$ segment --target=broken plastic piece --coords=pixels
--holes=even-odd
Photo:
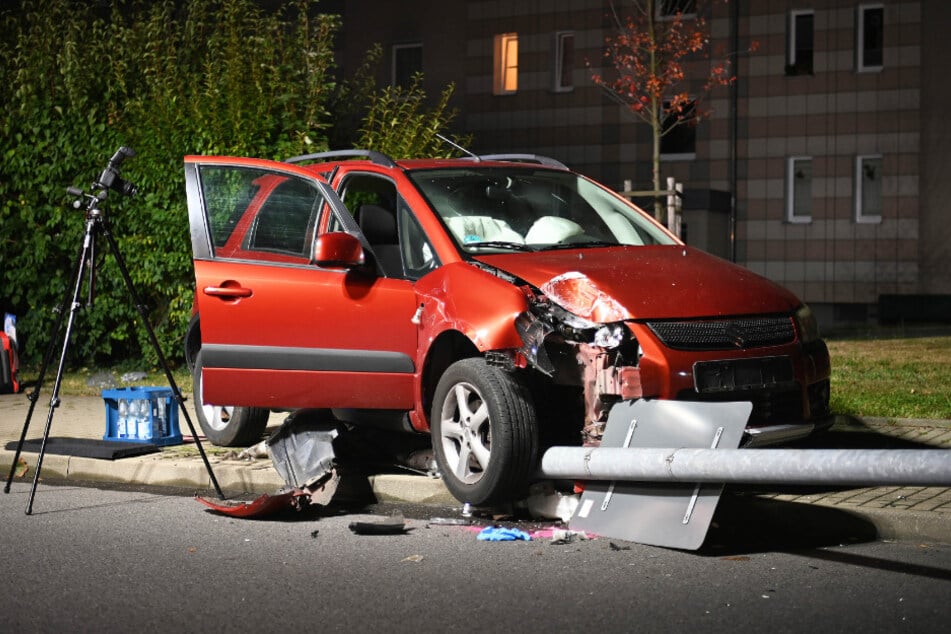
[[[482,541],[498,542],[501,541],[531,541],[532,537],[527,533],[519,529],[496,526],[490,526],[485,528],[477,535],[477,540]]]
[[[433,517],[428,520],[427,525],[446,526],[468,526],[472,524],[472,520],[465,518],[457,518]]]
[[[382,535],[403,534],[407,532],[406,522],[401,513],[388,517],[380,521],[370,522],[359,521],[350,523],[349,526],[350,530],[359,535]]]
[[[314,410],[299,410],[287,418],[281,427],[267,440],[268,450],[271,455],[274,467],[289,486],[302,488],[324,479],[332,470],[335,455],[332,442],[337,436],[336,422],[321,419],[322,412]]]
[[[533,484],[529,489],[529,495],[525,502],[533,518],[556,519],[567,524],[574,514],[580,500],[580,495],[574,494],[564,494],[556,490],[552,484],[548,481]]]
[[[552,532],[552,536],[551,545],[564,545],[572,543],[576,541],[584,541],[589,539],[588,535],[582,531],[576,531],[561,529],[557,529]]]
[[[299,502],[297,498],[311,495],[304,491],[296,489],[274,495],[264,494],[250,502],[217,501],[196,495],[196,500],[217,512],[234,517],[246,518],[266,516],[288,508],[299,508]]]

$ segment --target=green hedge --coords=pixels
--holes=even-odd
[[[38,360],[47,346],[55,308],[72,285],[71,272],[85,231],[83,213],[70,207],[66,186],[88,187],[120,144],[130,146],[138,154],[124,163],[121,175],[140,188],[134,199],[112,194],[103,206],[167,358],[179,360],[194,291],[181,157],[188,154],[243,155],[278,158],[326,149],[330,119],[326,109],[332,89],[332,39],[339,26],[337,17],[317,14],[313,0],[282,3],[282,13],[265,13],[251,0],[114,1],[107,9],[104,4],[63,0],[25,0],[12,9],[1,10],[0,90],[0,310],[18,313],[25,360]],[[74,362],[98,363],[142,356],[153,365],[156,360],[117,268],[100,240],[95,305],[79,313],[73,342]]]

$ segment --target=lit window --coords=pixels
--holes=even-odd
[[[514,33],[495,35],[494,44],[494,64],[493,93],[497,95],[513,94],[517,91],[518,73],[518,36]]]
[[[856,69],[860,72],[881,70],[883,66],[884,38],[884,8],[880,5],[862,5],[857,8],[856,21]]]
[[[812,157],[789,157],[787,161],[786,206],[786,221],[794,223],[806,223],[811,222],[812,203]]]
[[[808,11],[793,11],[789,13],[786,75],[813,75],[814,37],[814,11]]]
[[[574,50],[574,32],[564,31],[555,33],[553,47],[553,91],[558,92],[565,92],[573,90]]]
[[[881,155],[867,155],[865,156],[857,156],[855,166],[856,171],[855,180],[855,221],[861,223],[876,223],[881,222],[882,208],[882,191],[883,161]]]
[[[409,86],[414,75],[422,72],[422,44],[418,43],[412,44],[403,44],[393,45],[392,52],[391,84],[394,86],[405,87]]]

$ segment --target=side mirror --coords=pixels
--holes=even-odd
[[[342,232],[333,232],[320,235],[316,240],[314,260],[318,266],[330,268],[342,268],[347,269],[363,265],[365,261],[365,255],[362,245],[356,237],[350,234]]]

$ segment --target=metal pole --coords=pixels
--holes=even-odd
[[[549,449],[542,457],[540,472],[544,477],[562,479],[664,482],[826,485],[849,485],[864,486],[889,485],[951,486],[951,451],[941,450],[740,449],[568,447],[557,446]]]

